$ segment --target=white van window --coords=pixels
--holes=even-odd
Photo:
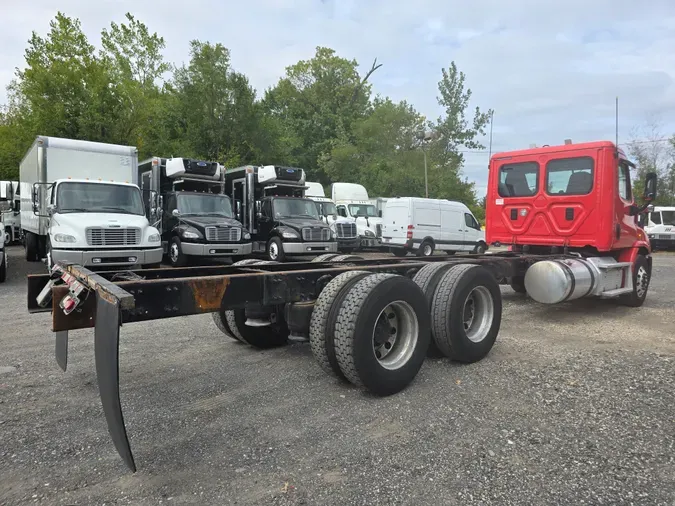
[[[475,229],[480,230],[480,226],[472,215],[468,213],[465,213],[465,222],[467,227]]]

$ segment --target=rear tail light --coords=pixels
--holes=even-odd
[[[412,239],[413,237],[413,232],[414,226],[412,225],[408,225],[407,230],[407,239]]]

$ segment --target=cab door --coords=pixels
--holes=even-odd
[[[612,248],[616,249],[632,247],[638,236],[638,227],[636,217],[630,214],[634,203],[630,177],[630,166],[626,160],[620,158],[616,170],[615,184],[616,192],[614,200],[614,220],[612,231]]]

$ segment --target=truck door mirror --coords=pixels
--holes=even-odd
[[[647,202],[650,202],[656,199],[657,193],[657,175],[654,171],[646,174],[643,199]]]
[[[378,213],[378,217],[382,218],[383,217],[383,213],[382,210],[379,210]]]
[[[50,216],[56,213],[56,209],[57,209],[55,204],[49,204],[47,207],[47,211]]]
[[[172,212],[172,216],[177,218],[180,217],[181,214],[179,210],[178,209],[174,209]]]

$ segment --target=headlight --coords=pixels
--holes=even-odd
[[[649,239],[654,239],[655,235],[654,237],[654,234],[650,234],[648,235]]]
[[[297,233],[297,232],[291,230],[287,230],[282,232],[282,237],[286,239],[295,239],[299,238],[299,235]]]
[[[203,235],[197,229],[190,227],[191,228],[184,229],[181,234],[183,238],[188,239],[198,239],[203,238]]]
[[[251,234],[247,232],[244,232],[243,234],[243,238],[246,240],[250,240],[251,238]]]
[[[54,240],[55,242],[68,243],[74,243],[76,242],[76,238],[72,235],[58,233],[54,235]]]
[[[366,229],[365,232],[365,236],[368,237],[375,237],[375,233],[370,230]]]
[[[153,233],[148,237],[148,241],[153,243],[160,242],[161,239],[159,234]]]

